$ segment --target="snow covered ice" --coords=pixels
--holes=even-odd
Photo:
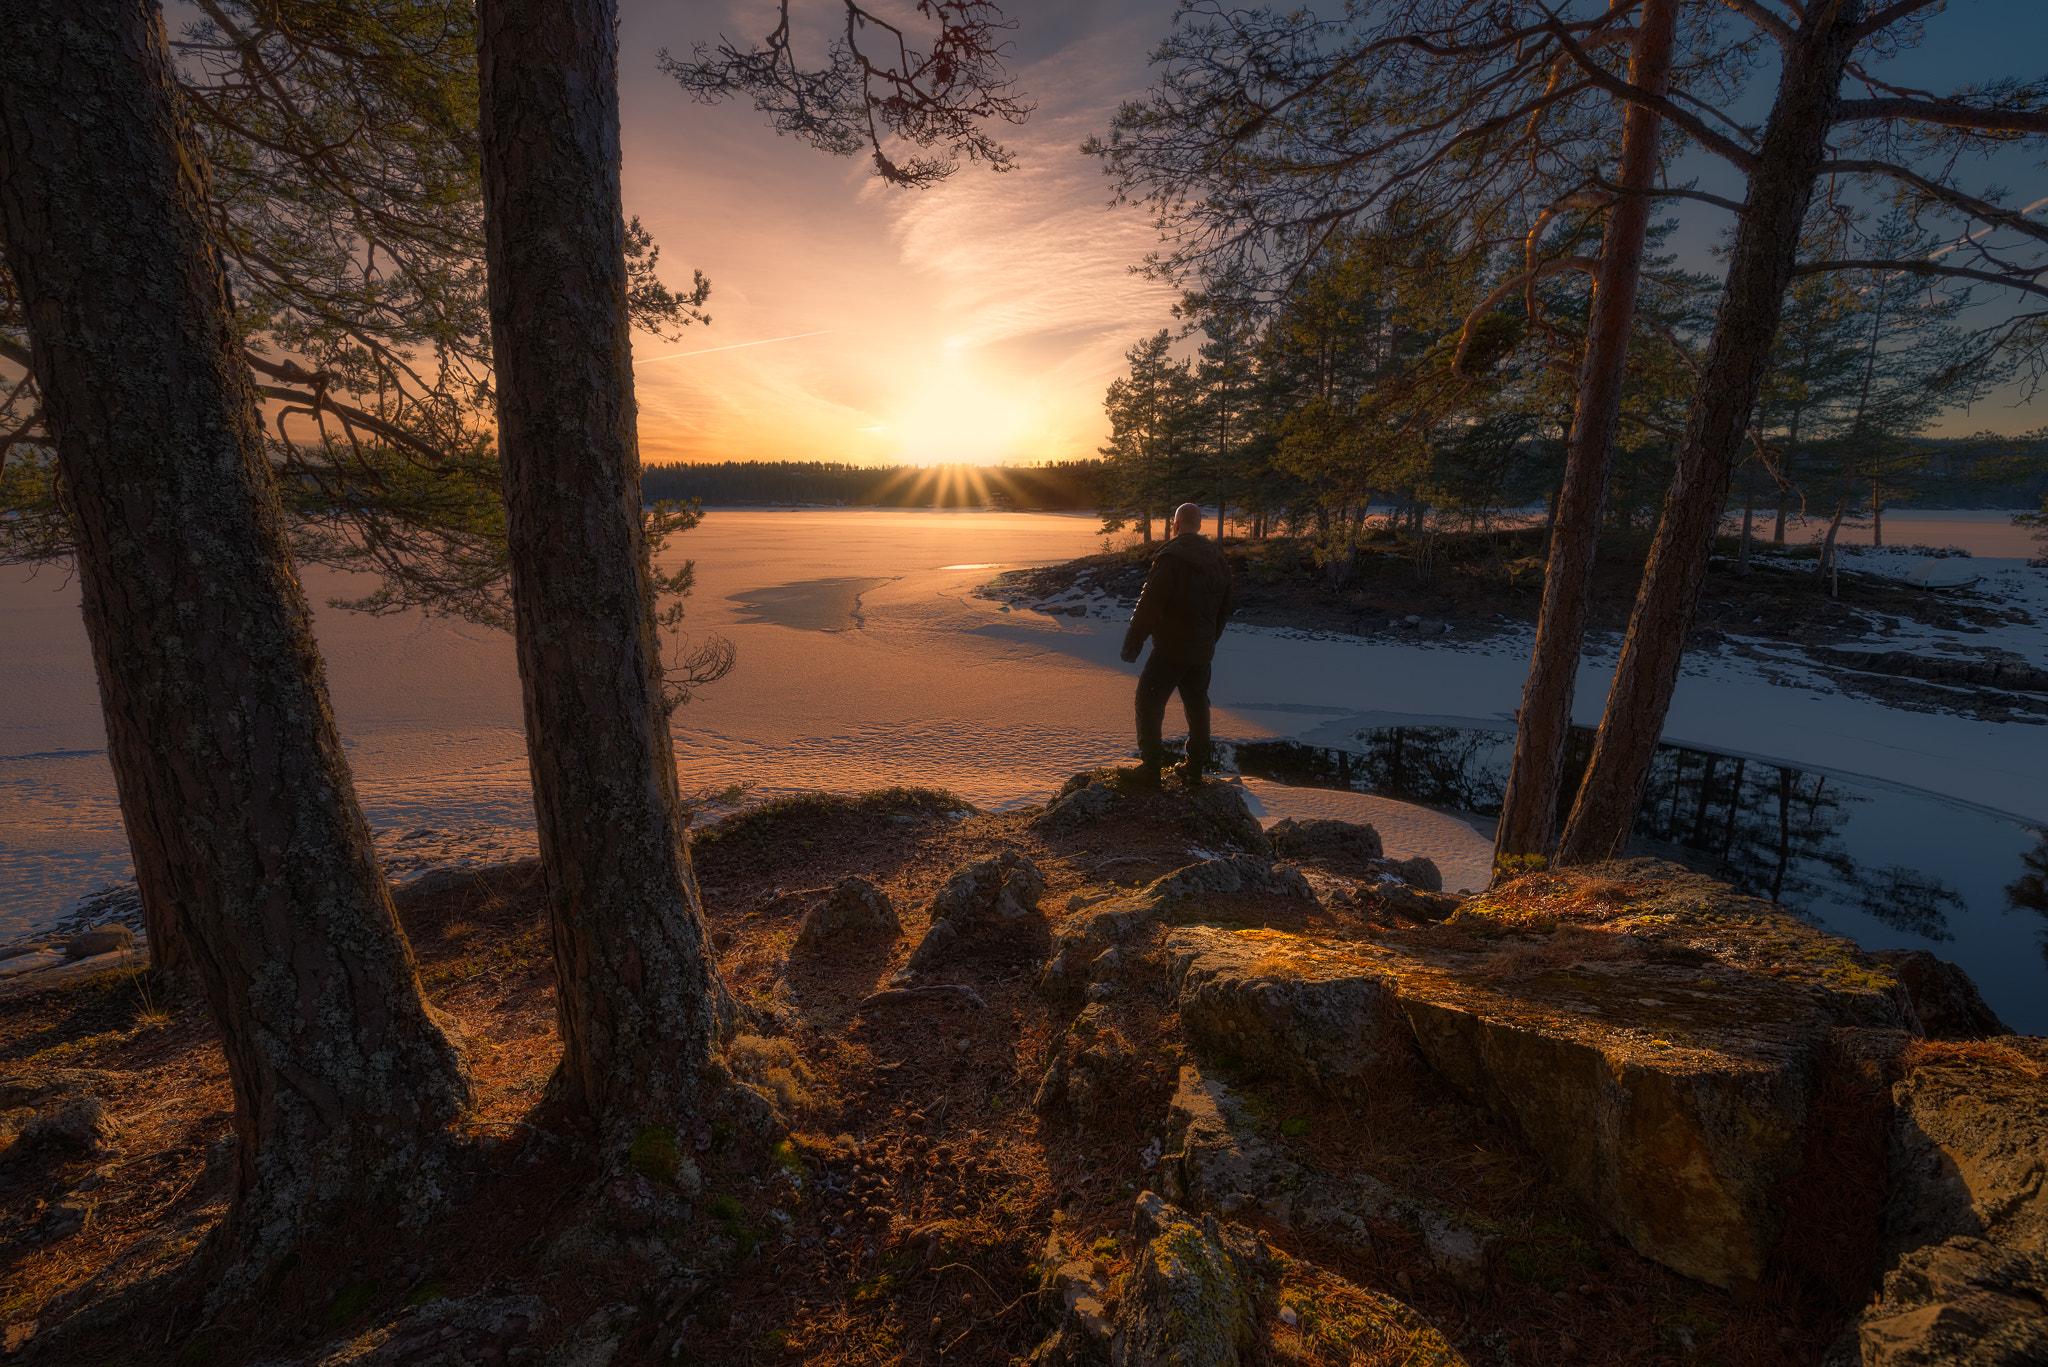
[[[675,748],[686,791],[749,782],[749,800],[808,790],[849,792],[896,783],[943,787],[990,809],[1044,800],[1068,774],[1130,755],[1133,667],[1117,661],[1124,612],[1083,588],[1048,612],[1015,608],[975,592],[1005,568],[1064,561],[1102,548],[1093,516],[897,510],[714,510],[673,548],[698,562],[686,629],[724,633],[739,645],[736,670],[675,713]],[[365,617],[318,606],[315,625],[357,787],[393,877],[531,853],[533,833],[516,668],[508,635],[446,619]],[[52,923],[91,891],[130,874],[75,586],[60,569],[0,575],[0,939]],[[1779,649],[1784,658],[1695,655],[1679,688],[1667,740],[1923,790],[1969,809],[2010,815],[2015,849],[2028,843],[2018,822],[2048,823],[2048,726],[1906,711],[1845,694]],[[1475,641],[1390,642],[1233,626],[1220,645],[1212,690],[1220,739],[1286,737],[1335,746],[1362,728],[1401,725],[1509,726],[1528,663],[1526,630]],[[1490,853],[1490,823],[1370,796],[1249,781],[1246,788],[1265,819],[1335,815],[1378,825],[1392,855],[1434,858],[1451,888],[1483,886]],[[1893,541],[1987,545],[2013,554],[1974,559],[1988,589],[2048,621],[2048,572],[2028,569],[2004,515],[1890,514]],[[1575,717],[1596,723],[1612,669],[1612,651],[1594,650],[1582,668]],[[2039,626],[1969,637],[2048,664]],[[1879,569],[1902,578],[1912,557],[1886,552],[1844,557],[1844,569]],[[314,602],[360,591],[341,575],[314,570],[305,581]],[[1941,632],[1888,640],[1885,649],[1941,648]]]

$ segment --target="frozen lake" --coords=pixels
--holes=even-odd
[[[1071,772],[1129,755],[1134,668],[1117,660],[1122,624],[1098,604],[1087,617],[1006,611],[972,592],[1004,568],[1066,560],[1102,546],[1093,516],[854,510],[715,510],[675,547],[699,565],[687,626],[727,634],[740,648],[736,671],[675,714],[675,744],[685,789],[751,782],[753,798],[807,790],[853,791],[894,783],[944,787],[986,808],[1043,800]],[[316,626],[357,785],[386,855],[414,865],[505,857],[532,849],[530,801],[511,640],[498,632],[418,615],[375,619],[318,608]],[[0,573],[0,939],[46,922],[129,869],[74,586],[58,571]],[[1682,743],[1921,789],[1972,808],[2048,823],[2048,727],[1896,711],[1868,701],[1786,687],[1717,661],[1684,679],[1666,734]],[[1365,728],[1434,724],[1499,726],[1515,707],[1526,666],[1526,640],[1422,646],[1232,628],[1220,648],[1214,686],[1218,736],[1342,745]],[[1379,824],[1393,854],[1436,857],[1451,888],[1481,885],[1488,860],[1488,823],[1362,794],[1291,788],[1255,779],[1247,787],[1267,815],[1342,815]],[[2010,567],[2023,552],[2003,514],[1890,514],[1887,541],[1978,548]],[[1611,665],[1589,660],[1581,676],[1577,718],[1596,723]],[[358,591],[340,576],[317,571],[306,578],[314,600]],[[2039,918],[2014,916],[2032,938]]]

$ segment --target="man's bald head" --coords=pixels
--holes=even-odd
[[[1175,511],[1173,518],[1173,527],[1175,534],[1193,533],[1199,530],[1204,516],[1202,508],[1198,505],[1190,502],[1179,505]]]

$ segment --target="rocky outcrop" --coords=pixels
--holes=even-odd
[[[1191,786],[1171,785],[1163,789],[1144,789],[1114,769],[1099,769],[1078,773],[1068,780],[1032,824],[1043,833],[1066,833],[1107,820],[1137,820],[1165,824],[1189,840],[1212,848],[1223,846],[1264,854],[1272,852],[1262,829],[1245,802],[1241,788],[1236,783],[1210,782]]]
[[[1070,1025],[1066,1035],[1058,1045],[1033,1098],[1034,1109],[1043,1116],[1064,1110],[1081,1123],[1090,1123],[1114,1111],[1124,1091],[1122,1084],[1133,1057],[1103,1004],[1091,1002]]]
[[[1412,1367],[1466,1367],[1463,1360],[1425,1319],[1407,1306],[1274,1249],[1249,1229],[1177,1206],[1149,1190],[1136,1198],[1131,1231],[1135,1248],[1120,1283],[1112,1283],[1106,1264],[1074,1254],[1055,1234],[1044,1259],[1044,1284],[1057,1327],[1027,1361],[1037,1367],[1231,1367],[1274,1359],[1273,1348],[1285,1346],[1284,1360],[1401,1362]]]
[[[1889,1147],[1891,1196],[1884,1223],[1885,1268],[1881,1288],[1854,1328],[1863,1367],[2005,1367],[2048,1362],[2048,1041],[2016,1037],[1971,1047],[1924,1046],[1908,1054],[1904,1075],[1892,1088],[1893,1114]]]
[[[796,943],[798,949],[815,949],[830,937],[844,931],[884,931],[892,937],[901,933],[901,925],[886,893],[869,880],[856,875],[847,875],[835,883],[826,898],[806,911],[799,927]]]
[[[318,1367],[467,1367],[471,1364],[522,1361],[531,1353],[531,1338],[547,1317],[547,1305],[536,1295],[514,1293],[432,1301],[417,1308],[401,1310],[398,1315],[315,1359]]]
[[[1045,887],[1045,878],[1031,859],[1012,848],[957,869],[935,895],[930,907],[931,924],[908,962],[911,973],[926,971],[940,961],[961,936],[983,927],[1014,922],[1038,912],[1038,903]]]
[[[1938,959],[1924,949],[1874,952],[1870,957],[1893,968],[1902,982],[1927,1039],[1955,1041],[1989,1038],[2013,1033],[1988,1006],[1969,977],[1956,964]]]
[[[1170,930],[1156,954],[1165,965],[1185,1036],[1200,1049],[1337,1093],[1347,1092],[1380,1065],[1389,1047],[1404,1047],[1405,1025],[1390,1011],[1395,997],[1391,977],[1371,960],[1360,958],[1341,943],[1313,941],[1273,930],[1227,930],[1196,926]]]
[[[1909,1252],[1885,1275],[1878,1299],[1861,1321],[1855,1338],[1862,1367],[2037,1367],[2048,1360],[2048,1254],[2002,1247],[1982,1239],[1958,1237]]]
[[[1057,1230],[1050,1235],[1040,1259],[1042,1285],[1049,1312],[1056,1325],[1052,1333],[1027,1360],[1035,1367],[1093,1367],[1108,1360],[1115,1331],[1111,1309],[1115,1297],[1108,1266],[1096,1257],[1072,1248]]]
[[[1231,1088],[1196,1065],[1183,1065],[1169,1123],[1180,1131],[1179,1150],[1161,1159],[1161,1184],[1167,1195],[1185,1205],[1226,1215],[1256,1212],[1275,1223],[1360,1249],[1372,1248],[1371,1221],[1385,1222],[1418,1234],[1436,1270],[1460,1286],[1473,1290],[1484,1284],[1487,1254],[1494,1240],[1476,1218],[1406,1194],[1368,1174],[1324,1174],[1297,1160]]]
[[[1767,904],[1665,863],[1634,861],[1527,878],[1467,904],[1444,926],[1342,941],[1193,926],[1170,931],[1161,947],[1185,1032],[1196,1045],[1339,1092],[1366,1085],[1384,1063],[1412,1049],[1435,1073],[1507,1124],[1568,1188],[1607,1219],[1640,1252],[1697,1279],[1732,1288],[1758,1279],[1783,1227],[1778,1188],[1801,1164],[1815,1089],[1835,1059],[1835,1031],[1851,1025],[1903,1032],[1913,1019],[1895,976],[1841,939],[1824,935]]]

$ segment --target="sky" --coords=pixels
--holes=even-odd
[[[624,0],[620,32],[625,205],[654,233],[670,283],[686,283],[693,267],[712,279],[711,324],[672,344],[635,335],[643,460],[820,459],[866,464],[1059,460],[1088,457],[1108,438],[1101,399],[1133,342],[1173,322],[1174,289],[1130,273],[1157,238],[1141,207],[1111,208],[1099,164],[1076,151],[1083,138],[1106,131],[1116,106],[1149,84],[1147,54],[1169,28],[1170,3],[1057,0],[1014,5],[1017,84],[1038,106],[1025,126],[1002,130],[1018,168],[1003,176],[969,165],[940,186],[920,192],[883,186],[860,160],[837,159],[773,132],[748,104],[695,105],[655,64],[661,48],[685,56],[694,41],[760,39],[774,15],[769,0],[680,5]],[[1955,0],[1892,71],[1933,89],[2048,71],[2048,33],[2040,0]],[[2005,391],[1944,419],[1938,433],[2030,430],[2048,423],[2048,410]],[[1691,206],[1676,245],[1703,270],[1724,222]],[[2029,184],[2048,181],[2033,156],[2003,159],[1983,172],[2030,203]],[[836,8],[836,0],[798,0],[797,14]]]
[[[1084,137],[1105,131],[1117,103],[1144,89],[1147,51],[1165,33],[1170,5],[1066,0],[1020,5],[1013,72],[1038,107],[1024,126],[1001,130],[1018,166],[1000,176],[970,164],[942,185],[921,192],[882,185],[862,161],[836,158],[773,132],[748,104],[696,105],[655,64],[660,48],[685,56],[694,40],[761,38],[773,13],[766,0],[688,6],[627,2],[621,9],[621,89],[626,213],[639,216],[661,246],[664,277],[678,285],[696,268],[711,278],[710,325],[672,344],[635,334],[643,460],[821,459],[865,464],[1058,460],[1093,456],[1107,436],[1101,401],[1132,343],[1170,323],[1175,291],[1129,272],[1156,239],[1142,211],[1108,209],[1108,181],[1076,150]],[[793,339],[686,356],[675,354],[785,337]]]

